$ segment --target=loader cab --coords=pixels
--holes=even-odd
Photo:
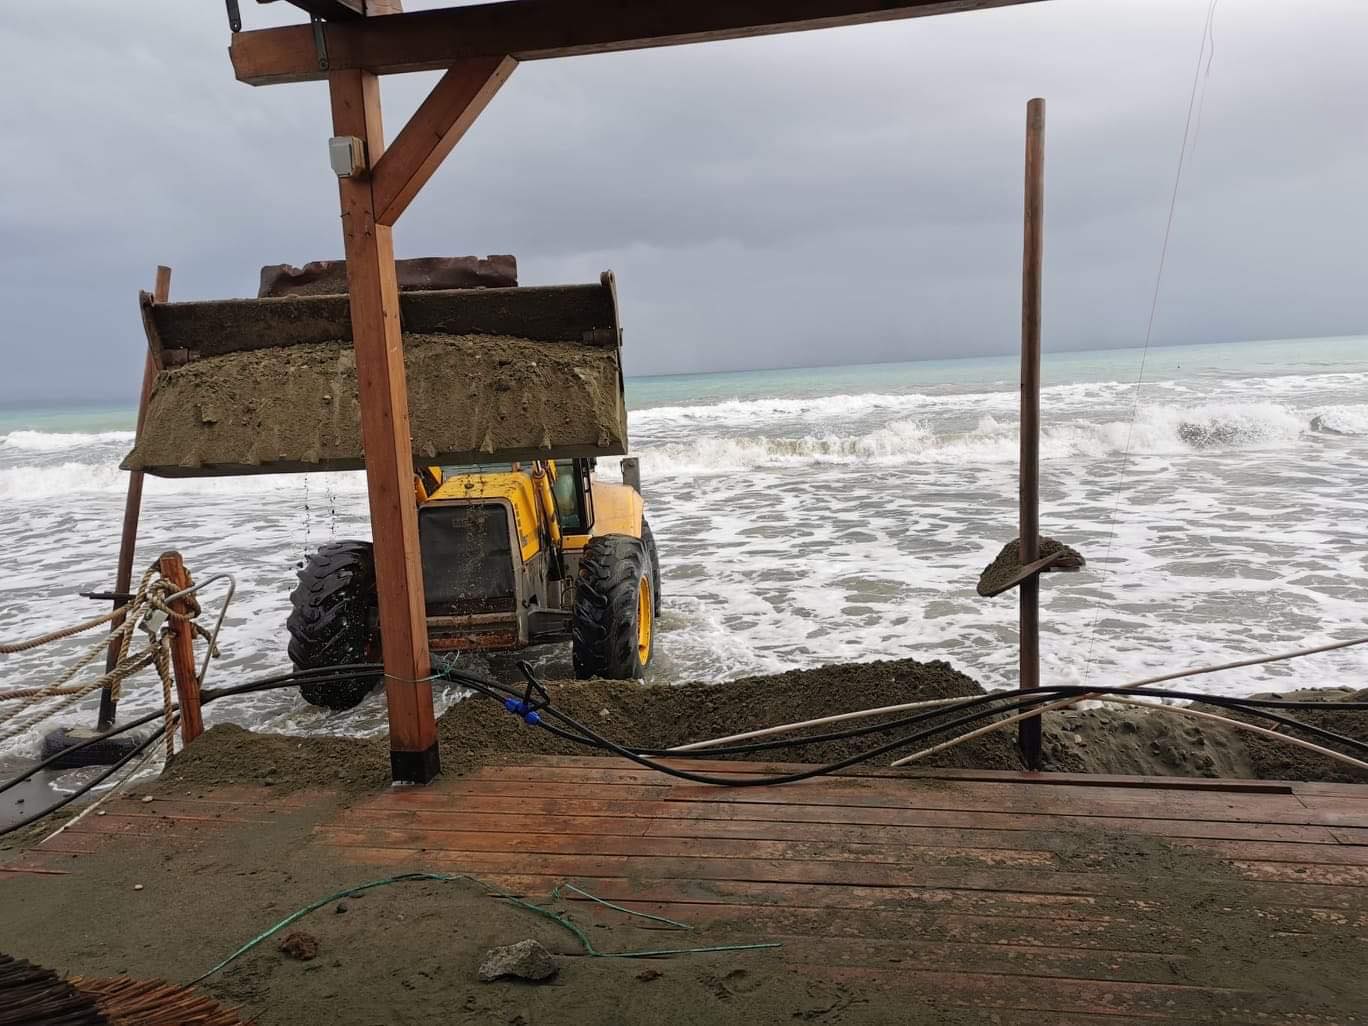
[[[564,535],[584,535],[589,533],[593,523],[593,508],[591,478],[592,461],[586,459],[552,461],[551,465],[554,469],[554,481],[553,488],[561,530]]]
[[[547,460],[553,479],[552,487],[560,529],[566,536],[589,535],[594,521],[593,508],[592,471],[595,461],[589,459]],[[499,463],[465,464],[425,468],[420,473],[418,497],[420,504],[436,497],[445,482],[455,478],[478,476],[484,478],[531,472],[532,463],[503,462]]]

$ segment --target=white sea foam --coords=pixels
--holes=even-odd
[[[127,490],[128,474],[119,469],[116,458],[107,462],[95,463],[68,460],[58,463],[0,466],[0,497],[8,499],[42,499],[74,493],[99,493],[122,494]],[[223,496],[271,494],[299,494],[311,488],[321,493],[331,490],[338,493],[365,493],[365,480],[362,472],[294,475],[257,475],[203,478],[147,478],[144,488],[148,498],[173,494]]]
[[[997,463],[1015,461],[1018,456],[1017,424],[987,415],[969,433],[939,434],[924,419],[895,419],[872,431],[846,436],[834,432],[796,437],[700,435],[680,444],[649,445],[638,452],[647,471],[664,474],[695,474],[814,463],[859,463],[882,464],[919,463]],[[1042,433],[1041,455],[1047,459],[1078,457],[1100,458],[1128,450],[1136,454],[1168,455],[1231,449],[1282,448],[1296,444],[1312,429],[1309,419],[1295,411],[1272,403],[1251,404],[1207,404],[1191,407],[1154,406],[1141,409],[1134,422],[1114,421],[1099,424],[1078,420],[1048,427]],[[1346,416],[1336,423],[1350,423]]]
[[[33,430],[15,430],[0,437],[0,449],[28,452],[70,452],[77,449],[98,445],[131,444],[135,433],[128,431],[110,431],[85,433],[75,432],[49,432]]]
[[[1368,434],[1368,403],[1357,405],[1342,405],[1328,406],[1317,411],[1310,422],[1312,430],[1330,434],[1362,436]]]

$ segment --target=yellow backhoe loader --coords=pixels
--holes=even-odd
[[[597,457],[627,454],[627,440],[616,291],[608,271],[593,285],[518,287],[512,257],[429,259],[397,262],[429,644],[433,652],[510,651],[541,643],[569,641],[577,677],[640,678],[651,659],[660,585],[657,550],[644,514],[636,461],[624,458],[622,485],[595,479]],[[124,467],[168,477],[359,469],[364,463],[344,264],[333,262],[264,268],[257,299],[157,304],[142,296],[143,320],[159,371],[139,434]],[[299,573],[287,623],[289,656],[299,669],[377,660],[380,653],[374,562],[369,541],[337,541],[309,556]],[[300,688],[307,701],[335,708],[353,707],[380,679]]]

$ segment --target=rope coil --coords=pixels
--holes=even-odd
[[[194,592],[219,577],[215,576],[186,590],[160,574],[160,560],[148,567],[131,599],[103,614],[20,642],[0,643],[0,655],[18,655],[83,633],[110,622],[116,625],[109,636],[103,637],[83,653],[53,681],[45,685],[0,691],[0,741],[11,739],[45,719],[68,708],[99,689],[108,691],[117,702],[124,682],[150,665],[154,667],[160,680],[164,715],[169,726],[174,716],[174,685],[170,645],[170,623],[188,624],[194,635],[207,641],[205,661],[218,656],[217,627],[211,632],[195,620],[202,612]],[[72,683],[90,664],[113,649],[116,664],[106,672],[90,680]],[[148,636],[147,646],[132,652],[134,635],[140,629]],[[174,734],[170,729],[165,730],[166,756],[174,755]],[[184,602],[185,612],[172,608],[171,602]]]

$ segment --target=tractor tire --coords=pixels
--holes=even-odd
[[[291,594],[292,611],[286,623],[290,636],[288,654],[298,670],[378,660],[379,633],[376,621],[377,598],[372,544],[359,541],[341,541],[327,544],[314,553],[298,573],[299,584]],[[300,685],[300,694],[308,703],[341,711],[358,705],[383,678],[379,673],[372,677],[326,683]]]
[[[642,540],[647,550],[651,570],[653,586],[653,612],[657,617],[661,608],[661,579],[657,549],[653,534],[648,522],[643,517],[642,524]]]
[[[146,731],[132,731],[111,737],[100,737],[98,730],[76,727],[59,727],[43,736],[40,758],[44,760],[61,755],[49,768],[59,770],[92,766],[109,766],[134,753],[147,738]],[[97,738],[101,738],[84,748],[65,754],[75,745]]]
[[[654,586],[649,554],[643,540],[624,535],[609,535],[591,539],[580,564],[576,586],[572,631],[572,657],[576,678],[640,679],[651,659],[654,629]]]

